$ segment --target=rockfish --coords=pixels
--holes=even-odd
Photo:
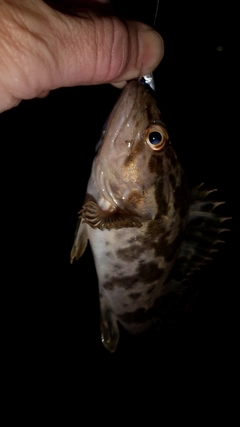
[[[161,308],[167,296],[179,294],[186,288],[187,277],[208,259],[220,230],[218,226],[224,219],[212,212],[221,203],[205,199],[212,191],[202,191],[201,186],[189,192],[189,189],[185,175],[170,141],[169,135],[151,90],[139,81],[130,81],[123,90],[108,119],[103,131],[96,156],[93,162],[92,169],[71,254],[71,262],[83,255],[89,239],[94,259],[99,285],[102,342],[109,351],[115,351],[119,338],[119,323],[130,333],[135,334],[149,329],[161,319]]]

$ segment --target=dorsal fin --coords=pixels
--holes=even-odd
[[[221,225],[232,218],[223,216],[214,211],[216,208],[225,203],[221,201],[216,201],[209,197],[215,190],[201,190],[202,184],[191,191],[191,202],[189,216],[189,220],[185,232],[179,255],[173,268],[166,282],[166,293],[163,299],[162,304],[161,321],[167,320],[171,319],[172,313],[174,313],[174,319],[178,316],[179,312],[186,311],[186,306],[190,304],[194,297],[197,291],[188,279],[198,270],[204,265],[208,263],[212,258],[213,253],[218,251],[218,244],[224,243],[224,239],[218,237],[220,234],[230,229]]]

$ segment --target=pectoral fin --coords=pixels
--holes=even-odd
[[[142,223],[139,217],[128,212],[120,211],[122,210],[106,211],[102,210],[97,204],[97,203],[93,201],[89,201],[84,204],[82,209],[80,212],[80,217],[83,223],[87,223],[89,225],[93,228],[99,228],[100,230],[107,229],[118,229],[128,227],[141,227]]]
[[[85,250],[87,245],[88,239],[87,228],[86,224],[84,224],[82,220],[80,220],[76,231],[74,243],[71,251],[70,258],[70,262],[72,263],[75,257],[77,260],[81,257]]]

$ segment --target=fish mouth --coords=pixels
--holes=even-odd
[[[152,97],[149,96],[149,90],[138,81],[130,81],[123,91],[109,116],[108,122],[105,131],[104,139],[109,139],[113,145],[118,142],[119,137],[126,142],[134,140],[136,131],[139,127],[144,126],[144,122],[148,119],[148,114],[149,105],[152,101]]]
[[[98,183],[98,187],[101,195],[101,199],[99,204],[101,208],[108,210],[115,210],[117,209],[123,211],[134,212],[135,214],[135,209],[131,208],[131,204],[129,202],[134,197],[130,195],[136,194],[134,195],[139,198],[144,197],[144,191],[137,185],[133,188],[129,188],[124,182],[122,183],[116,180],[115,176],[113,174],[112,179],[109,179],[109,176],[105,174],[102,170],[99,176]]]

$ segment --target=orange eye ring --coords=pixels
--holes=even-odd
[[[156,151],[159,151],[163,149],[165,145],[168,140],[168,135],[166,130],[163,126],[157,125],[153,125],[147,129],[146,137],[146,141],[151,148],[152,149]]]

